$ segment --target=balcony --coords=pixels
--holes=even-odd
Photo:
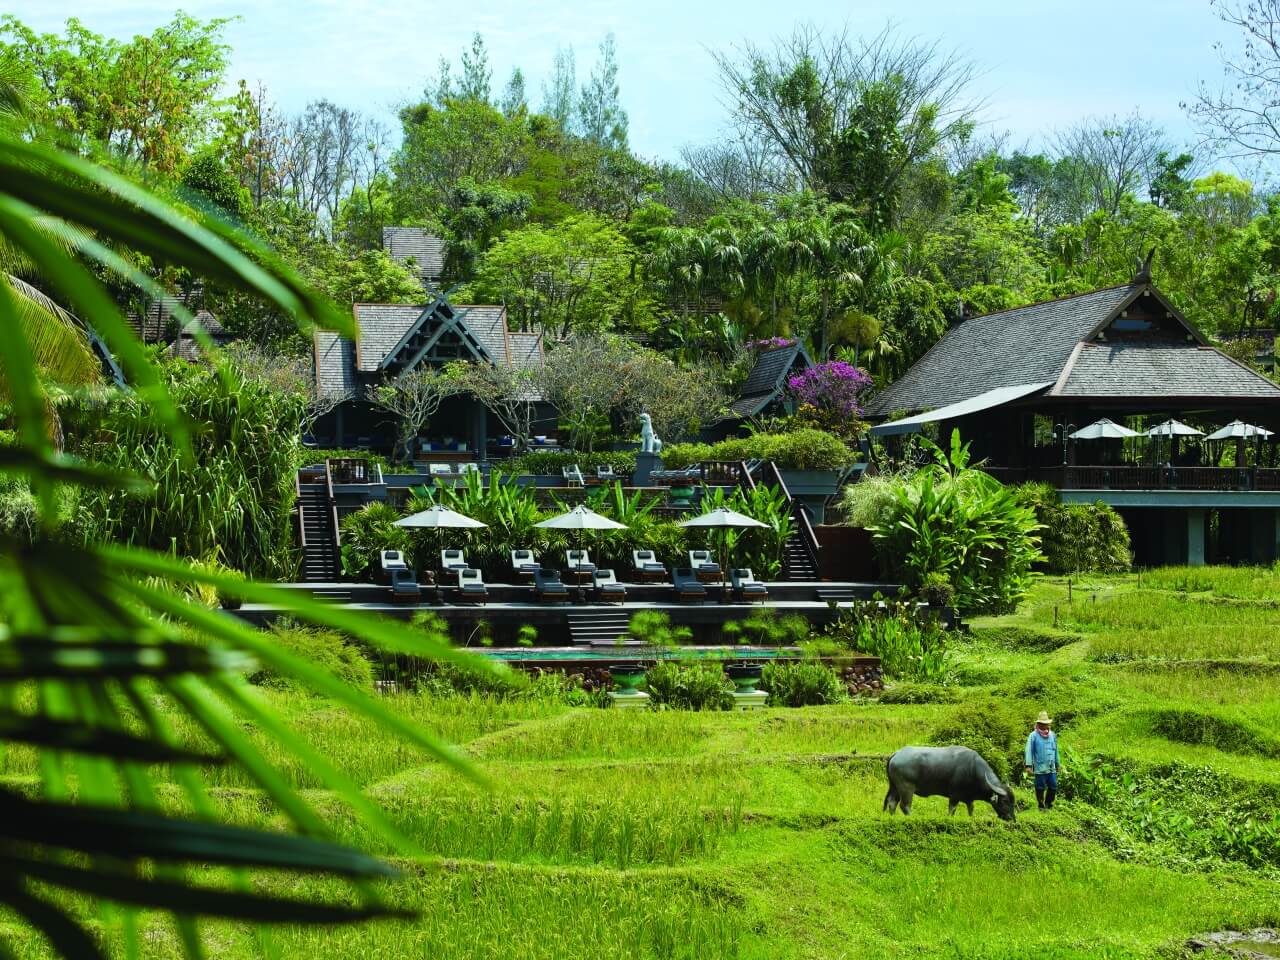
[[[984,471],[1005,483],[1036,481],[1045,482],[1061,490],[1167,490],[1190,491],[1280,491],[1280,468],[1191,467],[1167,467],[1128,465],[1110,466],[1067,466],[1024,468],[982,467]]]

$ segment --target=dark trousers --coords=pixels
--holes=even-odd
[[[1035,775],[1035,790],[1038,806],[1042,810],[1051,809],[1056,798],[1057,786],[1057,780],[1056,773],[1042,773]]]

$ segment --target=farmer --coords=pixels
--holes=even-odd
[[[1051,730],[1051,720],[1046,711],[1041,711],[1036,721],[1034,730],[1029,734],[1025,749],[1026,773],[1034,775],[1036,799],[1041,812],[1051,809],[1056,798],[1057,782],[1057,773],[1060,768],[1056,736]]]

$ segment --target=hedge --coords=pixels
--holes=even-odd
[[[662,451],[664,468],[679,469],[704,461],[772,460],[781,468],[796,470],[837,469],[847,466],[856,460],[856,454],[840,439],[824,431],[810,428],[783,433],[758,433],[748,437],[728,439],[715,444],[692,443],[671,445]]]
[[[578,465],[585,474],[594,472],[598,466],[611,466],[617,474],[629,476],[636,470],[636,451],[601,451],[586,453],[567,451],[534,451],[513,458],[509,467],[504,467],[504,472],[534,475],[559,475],[564,467]]]

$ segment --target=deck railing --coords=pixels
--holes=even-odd
[[[373,473],[370,468],[370,462],[363,458],[332,458],[327,461],[328,471],[333,482],[341,484],[362,484],[374,482]]]
[[[1005,483],[1032,481],[1046,482],[1059,489],[1078,490],[1108,490],[1269,491],[1280,491],[1280,469],[1252,467],[1175,467],[1131,465],[1101,466],[1100,465],[1027,468],[983,467],[984,471]]]

